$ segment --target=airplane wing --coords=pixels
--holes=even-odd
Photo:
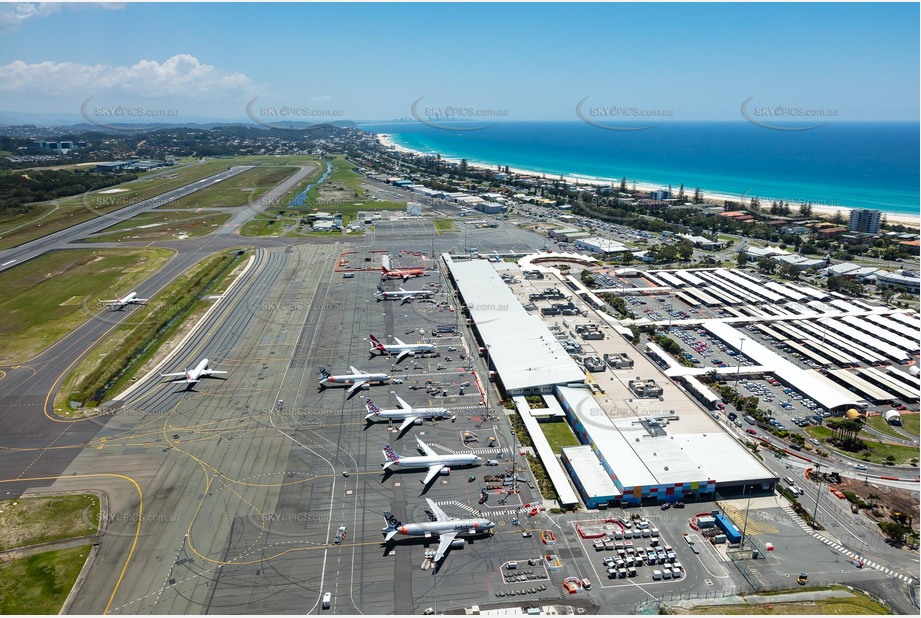
[[[349,396],[356,391],[362,388],[367,381],[365,380],[356,380],[353,385],[348,388],[347,392]]]
[[[410,350],[404,350],[397,355],[396,360],[395,362],[398,363],[404,358],[412,353]]]
[[[402,345],[406,345],[404,342],[399,339],[395,337],[394,338],[396,344],[402,346]]]
[[[446,515],[442,509],[435,504],[432,500],[427,498],[430,509],[435,516],[437,521],[448,521],[450,518]]]
[[[423,442],[417,437],[417,441],[418,445],[424,452],[426,456],[434,457],[438,455],[427,445]]]
[[[403,421],[400,425],[398,431],[401,432],[411,425],[416,421],[418,417],[413,416],[409,416],[403,420]]]
[[[440,471],[444,466],[441,464],[437,464],[430,467],[429,468],[425,478],[424,477],[423,484],[427,485],[436,477],[437,477]]]
[[[413,299],[409,296],[404,296],[402,300],[401,305],[404,304],[411,303]]]
[[[207,375],[222,374],[226,374],[229,372],[225,371],[213,370],[207,370]]]
[[[394,395],[399,404],[400,408],[407,411],[412,411],[413,408],[404,400],[397,395]]]
[[[357,369],[353,366],[349,366],[350,370],[351,370],[353,375],[362,375],[365,373]]]
[[[161,373],[161,377],[186,377],[186,373],[184,372],[181,372],[177,373],[169,373],[165,374]]]
[[[435,554],[434,561],[436,563],[441,560],[451,544],[455,540],[456,534],[455,532],[447,532],[441,534],[439,540],[439,544]]]

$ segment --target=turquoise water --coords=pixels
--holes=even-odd
[[[808,201],[818,206],[872,208],[891,213],[919,215],[919,122],[865,123],[831,123],[805,131],[775,131],[744,122],[668,122],[646,130],[630,131],[605,130],[580,122],[506,122],[475,130],[447,130],[419,123],[360,125],[365,131],[391,134],[395,143],[411,149],[493,166],[500,165],[559,175],[619,180],[677,188],[683,182],[688,195],[698,186],[706,192],[740,198],[783,199],[794,204]]]

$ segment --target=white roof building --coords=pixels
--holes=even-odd
[[[509,395],[552,392],[552,385],[584,382],[586,375],[564,349],[541,318],[529,314],[489,262],[485,260],[453,260],[445,253],[443,258],[469,311],[479,337],[487,349],[488,362],[498,372],[503,385]]]

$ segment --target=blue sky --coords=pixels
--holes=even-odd
[[[576,104],[587,97],[586,107],[618,106],[670,111],[675,120],[740,120],[740,105],[751,96],[755,106],[784,106],[834,110],[838,120],[917,120],[919,107],[919,6],[913,3],[869,4],[241,4],[130,3],[126,5],[51,6],[26,4],[0,5],[0,110],[80,114],[81,105],[92,96],[92,106],[140,106],[173,111],[181,118],[245,119],[248,102],[251,112],[273,114],[272,107],[310,109],[350,119],[386,119],[410,116],[412,103],[423,97],[423,107],[455,106],[502,114],[509,120],[576,120]]]

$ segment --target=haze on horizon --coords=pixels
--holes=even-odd
[[[740,105],[752,96],[758,104],[835,110],[834,121],[917,121],[919,105],[919,7],[917,3],[859,4],[472,4],[227,4],[133,3],[65,4],[19,3],[0,5],[0,89],[3,111],[80,117],[81,106],[140,106],[172,113],[155,121],[247,120],[246,105],[322,110],[339,120],[385,120],[411,117],[411,105],[468,107],[506,113],[500,120],[577,120],[576,105],[584,98],[592,106],[618,105],[671,111],[669,120],[740,120]]]

